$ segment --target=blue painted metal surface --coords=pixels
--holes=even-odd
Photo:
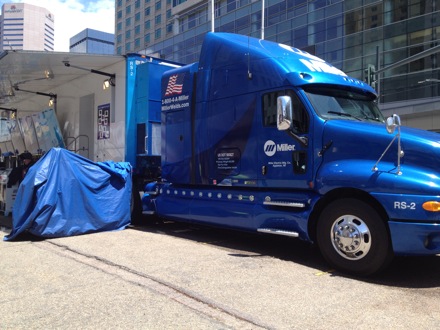
[[[397,143],[392,143],[394,136],[387,133],[383,118],[375,104],[376,92],[365,83],[350,77],[324,61],[297,49],[271,42],[238,35],[219,33],[208,33],[202,48],[199,62],[164,73],[162,80],[162,181],[152,187],[158,194],[144,196],[144,210],[154,210],[158,215],[177,220],[190,221],[254,231],[264,228],[272,228],[295,232],[304,240],[313,240],[313,232],[309,222],[318,204],[338,192],[363,196],[380,207],[387,218],[393,249],[396,254],[440,254],[440,221],[438,213],[425,211],[421,205],[427,201],[440,201],[440,137],[435,133],[401,127],[401,140],[404,156],[401,160],[401,174],[397,172]],[[279,131],[262,109],[270,104],[270,94],[278,91],[291,95],[295,113],[306,126],[291,126],[287,131]]]
[[[389,221],[390,233],[392,238],[393,250],[396,255],[427,255],[438,254],[440,247],[440,223],[399,222],[401,221]]]

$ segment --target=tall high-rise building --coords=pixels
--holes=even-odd
[[[214,32],[229,32],[257,37],[289,45],[309,52],[331,63],[351,76],[363,80],[368,80],[368,68],[390,68],[370,77],[380,95],[380,104],[383,110],[401,112],[405,118],[420,116],[427,109],[440,109],[440,56],[438,52],[412,60],[411,57],[439,45],[440,27],[440,0],[265,0],[263,16],[262,0],[117,0],[115,11],[116,53],[139,52],[143,54],[159,54],[163,58],[182,63],[189,63],[197,61],[204,35],[212,29],[212,13],[214,13]],[[431,128],[440,131],[440,123],[438,128]]]
[[[2,11],[0,17],[0,51],[7,50],[25,50],[54,51],[54,16],[51,12],[44,8],[24,3],[7,3],[2,5]]]
[[[114,54],[114,34],[109,33],[87,28],[71,38],[70,39],[70,46],[69,48],[70,52],[84,53],[95,54],[106,54],[110,55]]]
[[[174,22],[172,15],[172,10],[173,4],[172,0],[135,0],[133,1],[117,0],[115,8],[116,19],[115,23],[116,47],[116,54],[120,55],[145,49],[162,41],[174,36],[173,26]]]

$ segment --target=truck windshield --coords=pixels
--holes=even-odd
[[[352,90],[346,90],[333,88],[313,87],[309,86],[304,89],[308,98],[318,115],[325,119],[342,119],[363,121],[384,122],[384,118],[377,106],[372,95],[359,93]]]

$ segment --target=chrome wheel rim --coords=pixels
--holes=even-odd
[[[361,259],[367,255],[371,247],[371,235],[368,227],[364,221],[353,215],[345,215],[340,217],[333,223],[330,234],[333,247],[337,253],[346,259],[351,260],[357,260]]]

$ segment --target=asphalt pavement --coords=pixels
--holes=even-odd
[[[2,241],[11,218],[0,219],[4,229],[0,231],[0,329],[191,329],[351,329],[436,329],[440,323],[440,257],[399,259],[382,277],[374,279],[351,278],[330,270],[317,251],[298,240],[267,235],[254,235],[174,223],[157,224],[143,227],[130,227],[125,230],[52,239],[40,239],[24,235],[13,241]]]

